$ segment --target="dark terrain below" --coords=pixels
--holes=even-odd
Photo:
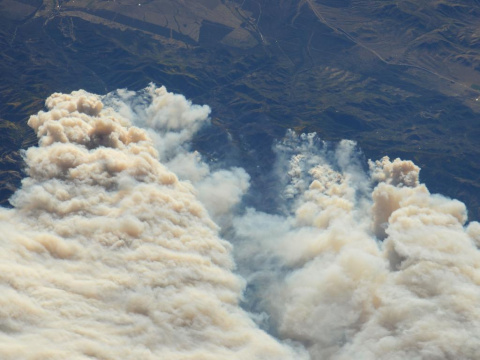
[[[480,95],[480,2],[476,1],[304,0],[228,0],[84,1],[0,0],[0,75],[0,201],[5,205],[22,177],[20,149],[37,143],[34,134],[26,125],[27,117],[43,108],[44,99],[54,92],[69,92],[80,88],[101,94],[120,88],[141,89],[151,82],[164,85],[171,91],[182,93],[196,103],[206,103],[212,107],[213,128],[202,133],[194,145],[216,157],[227,156],[232,153],[257,181],[259,188],[267,183],[263,167],[270,164],[272,140],[283,136],[288,127],[300,132],[316,132],[324,139],[333,141],[345,138],[356,140],[367,157],[377,159],[385,155],[410,159],[422,168],[421,178],[431,190],[466,202],[471,219],[480,219],[480,103],[477,99]],[[224,154],[212,152],[212,142],[225,149]],[[227,133],[233,137],[233,145],[227,149],[225,138]]]

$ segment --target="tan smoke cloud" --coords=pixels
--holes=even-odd
[[[238,168],[212,170],[199,153],[190,151],[189,144],[196,132],[209,121],[210,110],[153,85],[138,93],[123,90],[101,97],[80,91],[69,94],[53,94],[46,102],[48,110],[31,117],[29,123],[39,136],[39,145],[24,152],[28,175],[11,200],[14,209],[0,209],[0,359],[310,359],[314,360],[381,359],[480,359],[480,223],[466,224],[467,214],[464,204],[432,193],[419,181],[419,168],[410,161],[386,158],[370,163],[367,172],[354,142],[345,140],[335,145],[320,141],[314,134],[295,135],[292,131],[276,145],[278,185],[272,183],[268,190],[280,188],[278,214],[268,214],[250,208],[240,215],[236,212],[251,181],[245,170]],[[235,269],[231,244],[218,236],[220,228],[214,221],[224,226],[224,233],[231,237],[239,267]],[[240,301],[257,314],[249,314],[239,307]],[[259,328],[257,324],[282,339],[283,343]]]
[[[182,146],[208,117],[208,108],[191,105],[182,97],[151,86],[147,91],[150,101],[142,110],[143,99],[134,106],[125,99],[135,100],[136,94],[125,92],[104,98],[81,91],[70,94],[54,94],[46,100],[47,111],[31,117],[28,124],[38,133],[39,146],[25,151],[28,177],[23,180],[22,187],[12,198],[13,209],[0,209],[0,278],[0,359],[298,359],[307,357],[280,343],[259,329],[247,314],[238,305],[245,282],[231,271],[234,267],[230,244],[218,237],[218,229],[197,197],[191,181],[181,181],[157,159]],[[221,189],[220,211],[227,211],[246,189],[248,180],[243,170],[216,174],[208,181],[209,170],[198,160],[198,180]],[[162,128],[154,144],[146,131],[131,125],[132,121],[150,121],[152,127]],[[226,186],[221,179],[236,175]],[[140,114],[147,116],[141,119],[133,118]],[[233,189],[232,182],[240,183]],[[230,191],[234,200],[227,198]]]
[[[269,215],[251,209],[235,221],[238,244],[237,254],[244,274],[260,291],[255,292],[256,303],[271,316],[270,324],[280,337],[296,340],[304,344],[313,359],[480,359],[480,253],[477,248],[480,231],[480,223],[473,222],[465,228],[466,210],[462,203],[429,193],[425,185],[419,183],[419,168],[409,161],[383,159],[370,164],[373,183],[369,181],[355,157],[354,143],[342,141],[334,150],[314,139],[314,135],[298,137],[291,133],[277,147],[280,159],[289,161],[284,195],[291,208],[285,215]],[[375,189],[364,192],[378,181]]]

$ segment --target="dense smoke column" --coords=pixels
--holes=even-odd
[[[303,358],[259,329],[238,305],[245,282],[232,273],[231,245],[218,237],[218,229],[196,197],[191,182],[183,182],[158,161],[159,154],[145,131],[130,124],[139,109],[127,108],[125,100],[109,97],[108,102],[117,103],[116,110],[103,106],[101,97],[80,91],[71,94],[54,94],[46,100],[47,111],[31,117],[29,123],[39,136],[39,146],[28,149],[24,154],[28,176],[11,200],[14,209],[0,209],[0,277],[0,359],[292,359]],[[164,89],[151,86],[147,92],[151,103],[161,110],[178,100]],[[162,118],[176,133],[163,135],[162,139],[176,144],[179,137],[189,138],[188,131],[182,131],[183,124],[169,123],[169,118]],[[200,110],[203,118],[209,109]]]

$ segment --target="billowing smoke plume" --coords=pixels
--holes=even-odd
[[[480,359],[480,253],[477,248],[480,231],[480,224],[472,223],[465,229],[466,209],[462,203],[429,193],[424,185],[419,184],[419,168],[409,161],[384,159],[370,163],[371,182],[364,171],[354,143],[342,140],[336,147],[319,141],[314,134],[297,136],[291,132],[276,148],[283,169],[284,197],[288,206],[285,215],[269,215],[250,209],[235,222],[238,241],[237,255],[243,273],[252,285],[252,299],[248,306],[270,313],[270,324],[265,326],[282,338],[294,339],[304,344],[313,359]]]
[[[266,191],[277,189],[278,212],[270,214],[242,206],[242,197],[249,189],[250,177],[240,168],[213,169],[189,145],[196,132],[208,122],[209,107],[193,105],[183,97],[152,85],[138,93],[121,90],[102,97],[81,91],[50,96],[46,103],[48,110],[30,118],[29,123],[39,135],[39,146],[25,151],[28,176],[11,200],[14,209],[0,209],[0,271],[0,359],[289,359],[336,360],[359,359],[480,359],[480,223],[466,224],[466,207],[460,202],[431,194],[419,180],[419,168],[411,162],[398,159],[365,162],[354,142],[326,143],[313,134],[296,135],[291,131],[275,145],[274,174],[268,178],[277,179]],[[219,238],[220,223],[228,241]]]
[[[182,146],[207,118],[210,109],[192,105],[182,97],[152,86],[140,95],[122,92],[123,96],[112,94],[103,100],[114,107],[104,107],[101,97],[80,91],[67,95],[55,93],[46,100],[47,111],[31,117],[28,124],[38,133],[39,145],[24,152],[28,176],[10,201],[15,209],[0,209],[0,274],[0,359],[290,359],[304,357],[262,332],[238,305],[245,282],[232,273],[231,245],[218,237],[218,227],[213,223],[204,207],[197,199],[191,182],[182,182],[159,161],[159,157],[170,161],[178,155],[188,155]],[[210,174],[199,159],[197,166],[207,170],[197,179],[203,190],[215,185],[224,191],[242,192],[234,186],[222,184],[222,179],[234,177],[232,183],[245,182],[245,174],[240,170]],[[146,131],[131,125],[131,121],[146,122],[157,131],[156,148]],[[236,202],[220,194],[220,211],[225,211]],[[136,106],[128,105],[127,98],[137,102]]]

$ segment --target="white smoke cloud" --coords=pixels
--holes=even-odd
[[[304,358],[302,354],[280,343],[259,329],[247,314],[238,305],[245,282],[232,273],[231,245],[218,237],[218,227],[213,223],[204,207],[197,199],[191,182],[181,181],[157,160],[188,140],[208,115],[208,108],[191,105],[184,98],[150,86],[147,90],[151,103],[146,100],[146,96],[123,92],[123,97],[112,94],[104,98],[81,91],[70,94],[54,94],[46,100],[47,111],[31,117],[28,124],[38,133],[39,145],[24,152],[28,176],[11,199],[14,209],[0,209],[1,246],[0,261],[1,285],[0,310],[0,359],[281,359]],[[131,125],[131,121],[148,121],[155,128],[168,129],[158,132],[156,148],[146,131]],[[222,177],[232,176],[219,173],[210,178],[226,192],[233,191],[235,199],[239,196],[235,189],[222,184]],[[116,107],[104,106],[102,99]],[[227,206],[232,200],[218,201]],[[245,177],[238,186],[245,188]],[[205,170],[201,180],[209,179]],[[132,107],[125,99],[137,103]],[[243,176],[238,170],[231,174]],[[136,118],[143,113],[145,118]]]
[[[249,187],[250,176],[241,168],[223,169],[213,172],[198,152],[191,152],[190,143],[193,137],[201,128],[209,123],[210,108],[206,105],[201,106],[193,104],[182,95],[170,93],[163,87],[158,88],[151,83],[146,89],[139,93],[123,90],[119,90],[106,96],[103,101],[115,109],[116,113],[132,120],[135,125],[146,129],[149,136],[153,141],[161,162],[181,179],[189,181],[198,189],[197,195],[209,212],[210,216],[218,223],[223,223],[232,209],[239,203]]]

